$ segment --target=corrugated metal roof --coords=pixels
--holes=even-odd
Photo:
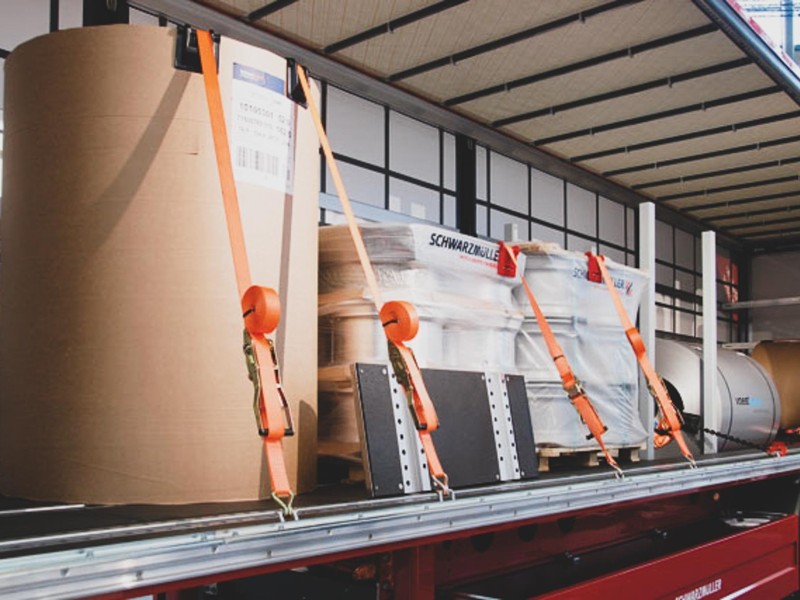
[[[800,229],[800,90],[796,68],[769,55],[767,43],[753,33],[740,15],[744,29],[721,12],[740,12],[733,0],[395,0],[384,2],[365,0],[197,0],[201,4],[213,7],[427,100],[618,183],[643,197],[702,221],[747,242],[754,248],[799,241]]]

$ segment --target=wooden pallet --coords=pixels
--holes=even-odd
[[[543,447],[538,449],[539,465],[539,472],[550,472],[552,466],[557,469],[566,468],[586,468],[599,466],[602,455],[601,451],[596,448]],[[646,445],[608,447],[609,453],[621,464],[635,463],[640,461],[639,451],[644,449]]]

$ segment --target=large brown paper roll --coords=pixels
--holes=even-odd
[[[794,428],[800,426],[800,341],[763,342],[758,344],[752,352],[752,358],[759,362],[771,376],[777,388],[781,404],[781,428]]]
[[[166,28],[115,26],[62,31],[23,44],[7,59],[0,299],[0,494],[66,502],[101,503],[179,503],[253,499],[269,495],[262,447],[251,408],[253,393],[242,352],[242,324],[201,75],[173,69],[175,34]],[[301,108],[297,116],[293,195],[249,182],[238,186],[254,283],[281,289],[282,321],[277,333],[285,388],[295,416],[298,435],[284,444],[291,481],[302,491],[314,486],[316,446],[316,331],[318,146],[310,119]],[[229,120],[233,61],[284,76],[284,60],[265,52],[222,40],[219,74]]]

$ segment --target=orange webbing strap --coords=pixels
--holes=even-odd
[[[304,69],[297,64],[298,77],[315,124],[322,148],[347,221],[350,233],[375,306],[389,343],[389,352],[395,375],[406,391],[417,426],[419,437],[426,455],[430,477],[435,485],[445,494],[450,493],[447,476],[442,468],[430,434],[438,428],[439,423],[434,406],[425,387],[424,381],[411,349],[404,345],[416,335],[420,322],[415,308],[408,302],[390,302],[384,305],[381,292],[337,164],[326,133]]]
[[[294,495],[289,483],[282,447],[282,438],[293,433],[291,418],[280,384],[280,379],[272,343],[266,336],[277,327],[280,317],[280,303],[273,289],[252,285],[237,195],[223,110],[212,37],[208,31],[197,30],[197,37],[222,194],[245,330],[245,351],[250,377],[255,387],[254,408],[260,434],[263,438],[273,497],[288,515],[292,514],[292,503]]]
[[[505,250],[516,267],[526,294],[549,352],[558,371],[564,389],[573,405],[591,433],[586,439],[594,438],[600,446],[607,462],[615,471],[615,476],[623,477],[623,472],[606,447],[602,437],[607,429],[588,397],[581,383],[572,370],[561,348],[524,275],[518,266],[514,250],[508,244],[500,242],[501,252]]]
[[[643,373],[647,380],[650,393],[657,401],[661,414],[657,430],[665,432],[664,434],[656,434],[654,438],[656,447],[660,447],[668,443],[671,439],[675,439],[683,455],[694,468],[696,464],[692,454],[687,445],[681,431],[681,418],[670,397],[665,385],[653,366],[647,354],[642,337],[630,318],[617,291],[602,255],[597,255],[596,260],[603,279],[608,289],[621,323]],[[593,253],[586,253],[591,258]]]

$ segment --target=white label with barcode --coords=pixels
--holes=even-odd
[[[234,176],[237,181],[257,184],[286,193],[292,193],[293,124],[292,119],[292,103],[284,94],[284,80],[263,71],[234,63],[233,68],[231,126],[231,147]]]

